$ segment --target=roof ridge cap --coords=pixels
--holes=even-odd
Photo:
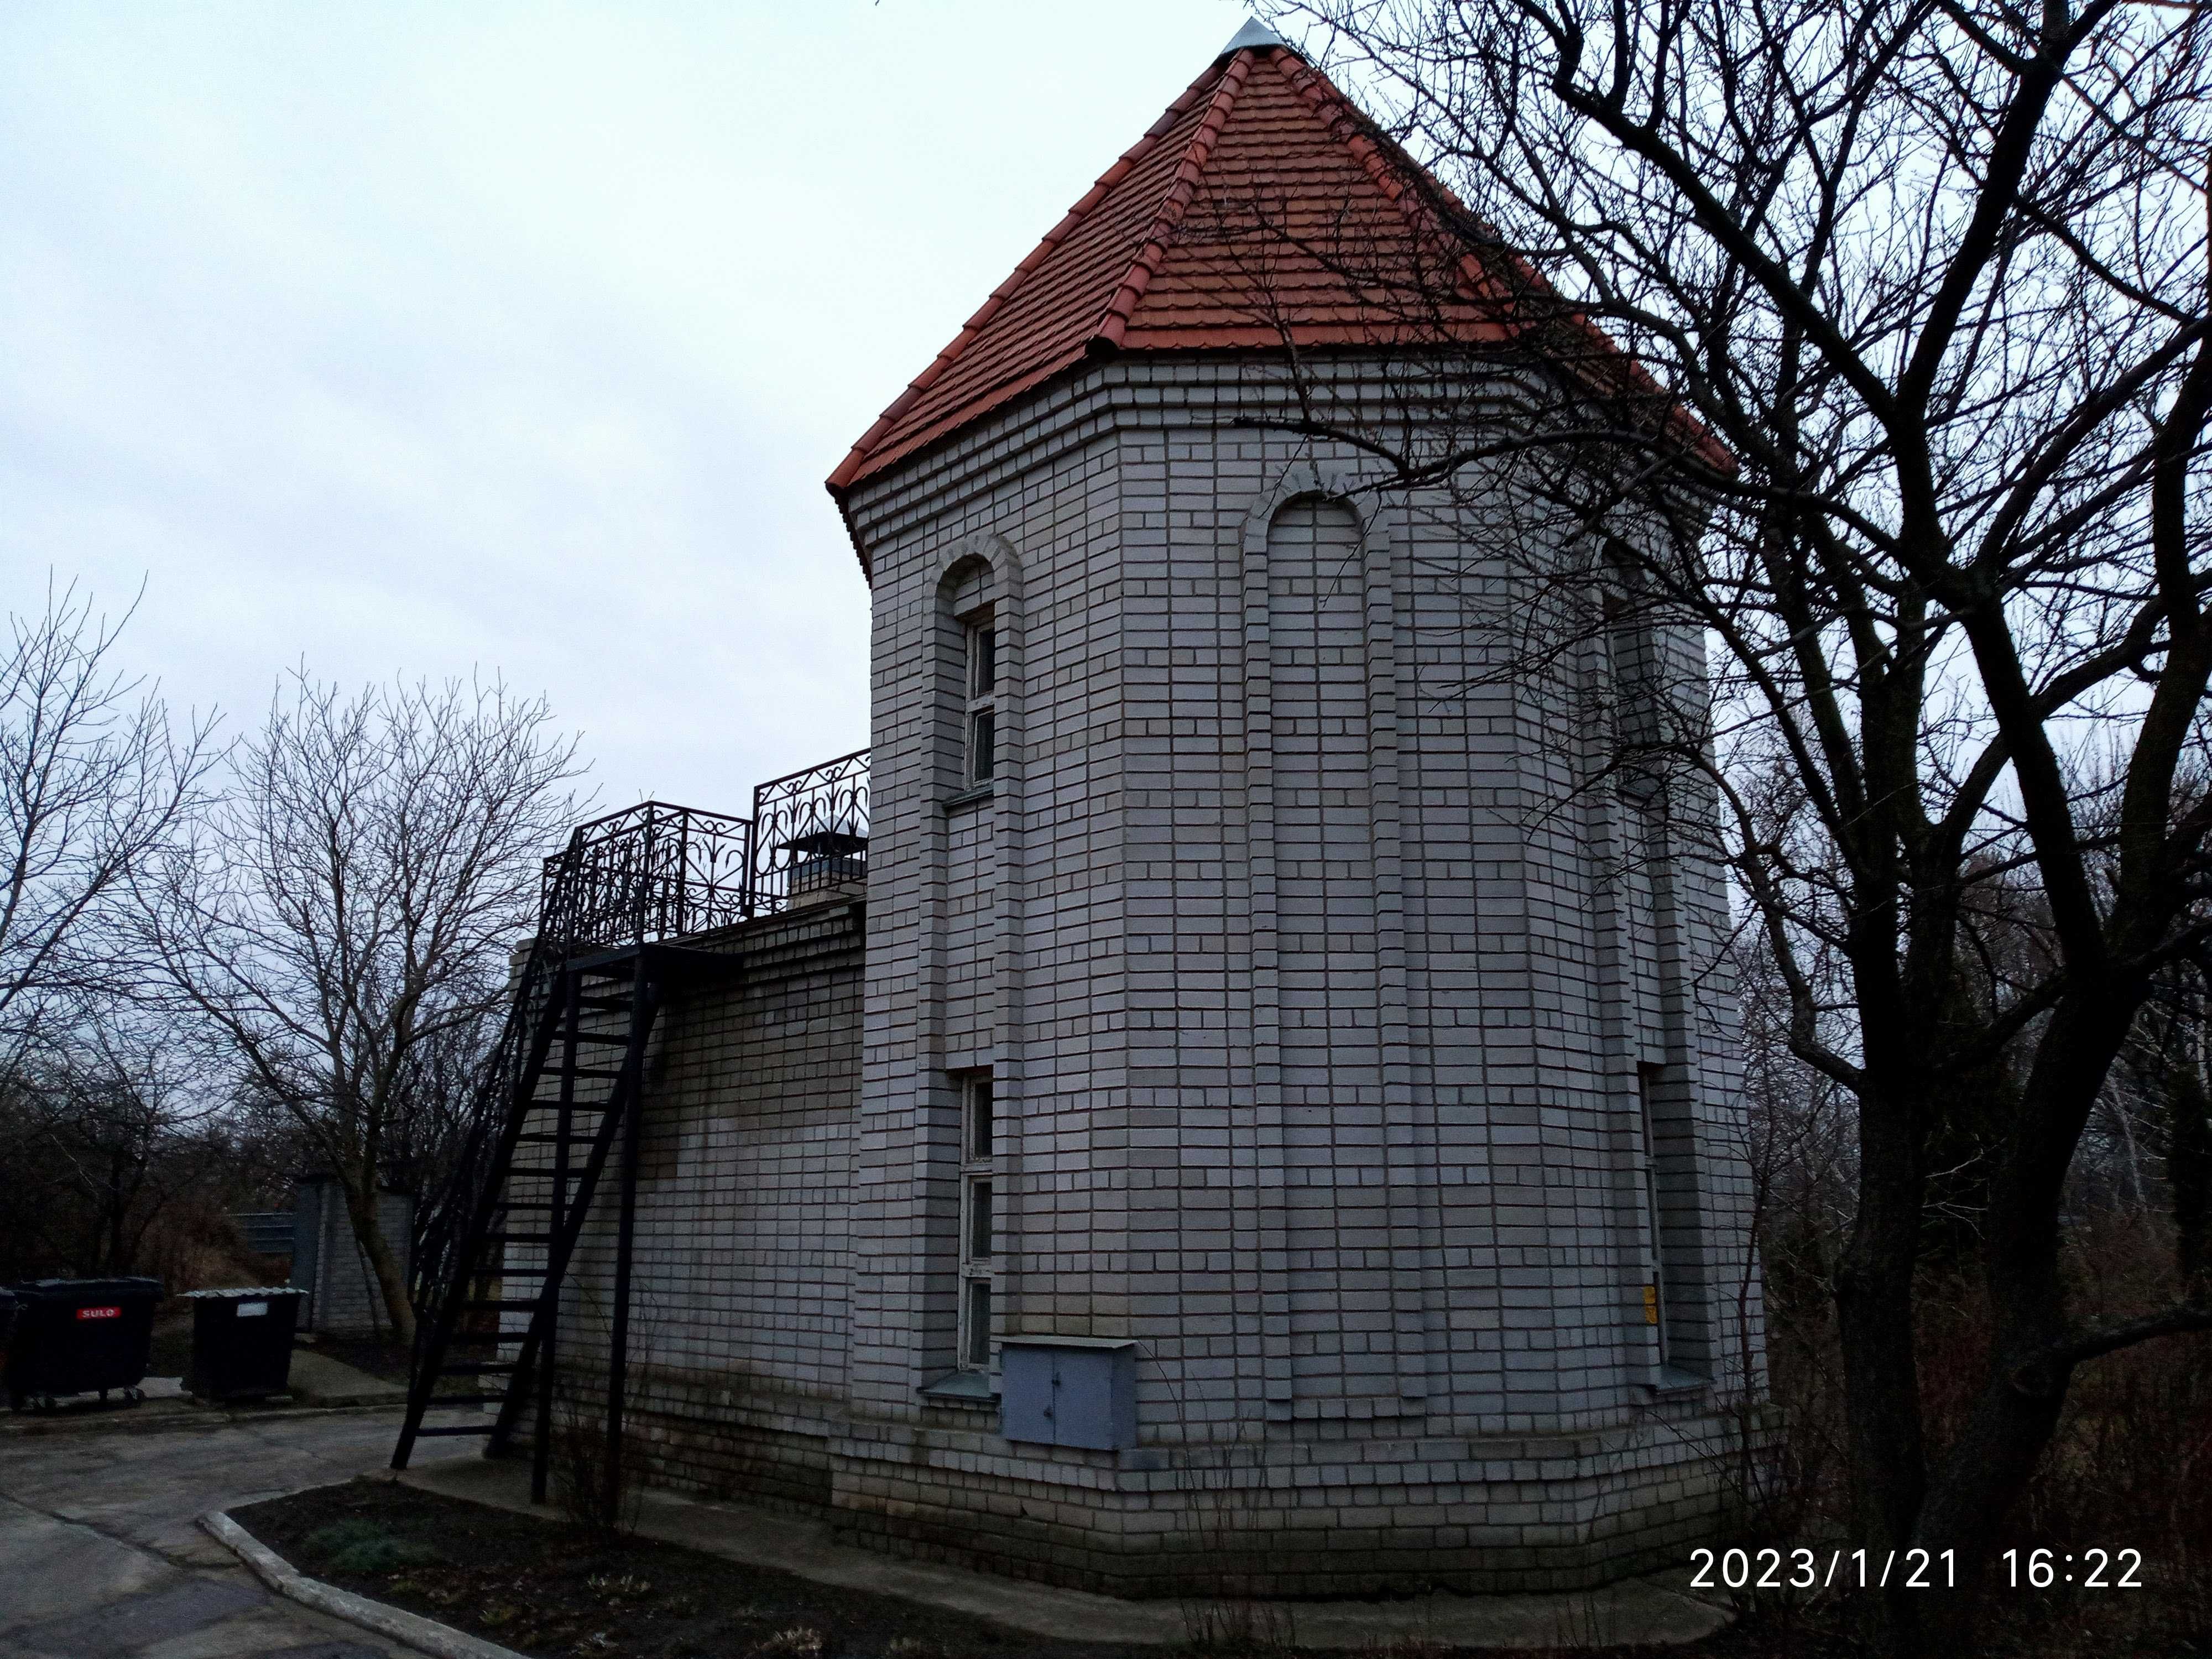
[[[1088,348],[1118,349],[1123,342],[1129,320],[1164,256],[1167,238],[1172,234],[1196,192],[1197,185],[1248,76],[1257,52],[1249,47],[1238,51],[1228,64],[1214,90],[1212,101],[1186,149],[1175,177],[1126,276],[1109,300]]]
[[[939,354],[890,404],[855,443],[825,483],[834,495],[853,482],[865,466],[872,447],[957,359],[988,321],[1053,251],[1157,145],[1197,100],[1218,60],[1193,81],[1132,147],[1115,161],[1001,283]]]

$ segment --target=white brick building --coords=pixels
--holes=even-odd
[[[1699,805],[1589,789],[1605,654],[1567,655],[1545,676],[1482,685],[1482,611],[1514,604],[1477,499],[1368,491],[1358,454],[1290,434],[1286,337],[1344,398],[1383,398],[1388,326],[1298,250],[1300,223],[1376,242],[1427,238],[1396,153],[1370,140],[1326,82],[1262,32],[1248,31],[1079,204],[868,435],[831,481],[872,586],[872,811],[866,883],[688,943],[742,958],[738,976],[675,998],[653,1035],[643,1111],[628,1425],[662,1481],[812,1506],[886,1545],[1131,1595],[1234,1580],[1256,1589],[1516,1589],[1592,1583],[1672,1559],[1713,1524],[1762,1337],[1745,1253],[1732,993],[1717,969],[1726,910],[1721,877],[1668,829]],[[562,1363],[589,1358],[611,1233],[588,1237]],[[1665,635],[1638,646],[1696,684],[1699,642]]]

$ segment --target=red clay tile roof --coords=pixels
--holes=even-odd
[[[851,488],[1091,356],[1122,350],[1297,348],[1502,339],[1513,328],[1514,295],[1551,292],[1522,261],[1489,251],[1501,269],[1487,269],[1438,210],[1455,204],[1443,187],[1376,134],[1340,91],[1285,46],[1247,45],[1218,58],[1067,213],[856,444],[827,483],[842,504]]]

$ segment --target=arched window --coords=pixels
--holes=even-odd
[[[1616,544],[1607,547],[1601,591],[1610,683],[1606,690],[1613,712],[1611,725],[1615,752],[1613,764],[1623,793],[1639,808],[1654,804],[1663,776],[1661,750],[1667,738],[1659,642],[1645,581],[1628,550]]]
[[[948,794],[988,788],[999,771],[1000,740],[1001,652],[995,574],[987,560],[972,556],[956,564],[945,576],[939,591],[937,689],[940,787]]]
[[[989,783],[994,775],[997,749],[997,635],[994,615],[988,609],[963,617],[965,694],[965,734],[963,782],[972,786]]]

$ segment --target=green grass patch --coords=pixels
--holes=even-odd
[[[382,1573],[433,1564],[441,1559],[437,1551],[426,1544],[398,1535],[384,1526],[366,1519],[345,1519],[319,1528],[303,1541],[304,1551],[322,1565],[337,1571],[360,1573]]]

